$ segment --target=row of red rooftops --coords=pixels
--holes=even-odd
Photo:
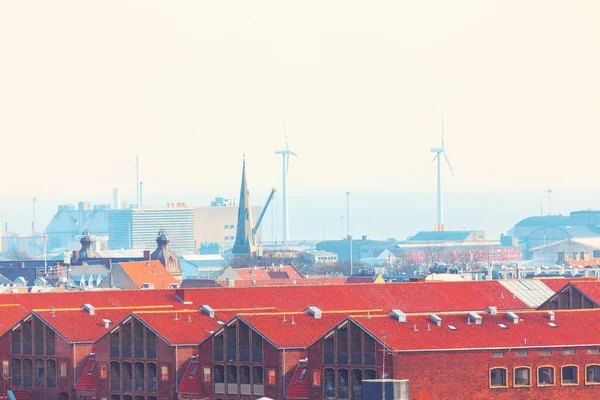
[[[195,345],[203,342],[236,318],[243,320],[277,348],[305,348],[339,324],[350,318],[391,350],[402,351],[479,348],[578,345],[599,343],[593,333],[600,325],[600,310],[566,311],[534,311],[497,281],[473,281],[469,282],[432,282],[301,287],[226,288],[64,293],[10,294],[0,296],[0,335],[3,335],[32,314],[36,315],[69,343],[94,343],[122,321],[135,317],[171,345]],[[560,281],[562,285],[580,287],[597,304],[600,297],[600,281],[587,280]]]

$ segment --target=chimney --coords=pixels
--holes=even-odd
[[[322,312],[318,307],[314,306],[311,306],[306,309],[306,311],[307,313],[312,316],[316,319],[320,319],[322,316]]]
[[[493,306],[489,306],[491,307],[488,307],[487,312],[488,310],[489,315],[493,316],[497,315],[497,307]]]
[[[186,304],[192,304],[191,297],[187,292],[185,289],[175,289],[175,298],[179,300],[181,303]]]
[[[362,239],[363,241],[367,240],[367,235],[362,235]]]
[[[18,264],[19,268],[25,268],[25,263],[23,262],[19,262]]]
[[[200,309],[200,311],[207,315],[211,318],[214,318],[214,309],[213,309],[208,305],[203,305]]]
[[[430,318],[431,322],[437,325],[437,326],[441,326],[442,324],[442,318],[434,314],[430,314]]]
[[[506,315],[506,316],[509,320],[515,324],[518,324],[519,320],[519,318],[515,313],[511,312],[507,312]]]
[[[95,309],[91,304],[87,303],[81,307],[81,308],[89,313],[89,315],[95,315]]]
[[[147,261],[151,260],[151,251],[149,250],[144,250],[143,253],[143,259]]]
[[[581,254],[581,259],[585,261],[589,261],[589,253],[586,251],[582,251]]]
[[[400,310],[396,310],[398,309],[394,310],[391,310],[389,314],[387,314],[391,316],[399,322],[407,322],[406,315],[405,313]]]
[[[577,261],[577,260],[581,259],[579,257],[579,253],[577,252],[573,252],[573,259]]]
[[[553,321],[555,320],[555,313],[552,311],[548,311],[547,315],[550,320]]]
[[[469,321],[474,323],[478,325],[482,324],[482,317],[478,314],[475,312],[469,312],[468,317]]]
[[[107,319],[103,319],[104,328],[107,328],[108,329],[112,323],[112,321]]]

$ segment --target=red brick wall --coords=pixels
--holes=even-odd
[[[587,354],[586,349],[577,349],[576,355],[562,355],[561,349],[554,349],[551,356],[540,356],[537,350],[529,350],[529,356],[518,356],[512,351],[505,351],[504,357],[492,357],[490,351],[403,353],[393,356],[393,377],[397,379],[408,379],[410,399],[444,399],[448,398],[473,399],[567,399],[574,398],[581,399],[600,399],[600,386],[585,385],[585,366],[594,363],[600,364],[600,354]],[[531,376],[532,386],[527,388],[513,388],[513,367],[526,366],[532,368]],[[575,386],[561,386],[560,366],[569,364],[579,365],[579,384]],[[489,370],[493,367],[504,367],[508,369],[507,380],[508,388],[494,389],[489,388]],[[537,387],[537,367],[546,365],[555,366],[555,387]]]

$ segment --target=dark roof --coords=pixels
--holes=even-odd
[[[0,274],[1,274],[8,279],[14,282],[18,277],[23,277],[27,281],[29,285],[33,284],[33,283],[36,278],[36,268],[26,268],[10,267],[8,268],[0,268]]]
[[[221,287],[221,285],[216,280],[208,279],[183,279],[181,283],[180,287],[184,289],[195,288],[217,287]]]
[[[517,223],[515,226],[523,227],[524,226],[566,226],[571,225],[571,220],[569,216],[557,215],[553,215],[549,216],[535,216],[526,218]]]
[[[275,271],[271,272],[268,272],[268,276],[272,279],[286,279],[290,278],[287,272],[283,271]]]
[[[434,231],[421,231],[416,234],[411,240],[418,241],[462,241],[466,240],[472,233],[472,231],[440,231],[442,232]]]

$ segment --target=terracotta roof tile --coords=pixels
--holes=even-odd
[[[167,270],[159,260],[152,260],[150,261],[124,262],[118,263],[138,288],[143,288],[143,284],[153,284],[155,289],[167,289],[171,287],[171,284],[180,284]]]
[[[181,380],[180,384],[178,388],[178,393],[199,393],[201,382],[200,384],[202,372],[198,360],[191,360],[188,365]]]
[[[600,309],[555,311],[555,321],[550,321],[547,311],[530,311],[516,312],[520,320],[516,325],[508,319],[506,313],[499,313],[494,316],[484,313],[478,313],[482,318],[482,324],[467,323],[468,313],[437,314],[443,320],[440,327],[430,321],[429,314],[407,315],[407,322],[400,322],[386,315],[371,316],[371,318],[359,317],[351,318],[379,340],[393,350],[398,351],[460,350],[467,349],[517,348],[555,346],[600,345],[600,339],[596,333],[600,328]],[[557,324],[555,328],[551,326],[550,322]],[[450,324],[458,329],[451,330]],[[506,328],[500,327],[502,323]]]
[[[7,305],[0,305],[0,336],[2,335],[11,329],[21,320],[29,313],[21,306],[17,304],[9,304]]]
[[[171,345],[196,345],[207,339],[211,334],[222,326],[218,321],[225,322],[233,317],[234,312],[222,313],[216,313],[214,319],[203,313],[194,310],[192,311],[180,311],[166,312],[156,311],[150,312],[146,311],[134,312],[135,317],[141,321]]]

